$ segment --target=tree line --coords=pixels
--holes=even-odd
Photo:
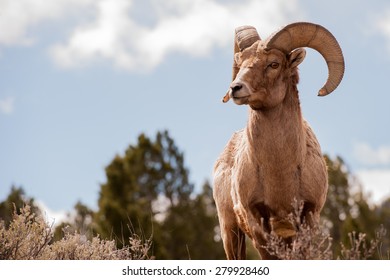
[[[134,235],[151,241],[150,255],[157,259],[224,259],[225,257],[219,232],[218,221],[210,183],[206,181],[201,187],[196,188],[189,180],[189,171],[184,162],[184,156],[167,131],[158,132],[153,139],[142,133],[134,145],[130,145],[122,155],[116,155],[105,169],[106,181],[100,186],[98,209],[94,211],[80,201],[73,207],[76,214],[71,221],[58,225],[54,230],[54,241],[62,239],[67,232],[72,231],[85,235],[89,240],[97,236],[104,239],[115,240],[119,249],[127,245]],[[382,258],[390,248],[390,197],[379,205],[371,205],[362,190],[352,191],[360,185],[349,170],[341,157],[331,158],[325,154],[329,177],[329,189],[326,203],[322,212],[323,230],[328,232],[333,239],[332,248],[334,255],[339,255],[344,245],[351,242],[351,233],[356,232],[364,233],[368,242],[376,238],[377,230],[381,227],[387,230],[387,235],[382,238],[380,249],[372,258]],[[34,203],[34,199],[26,196],[22,188],[13,186],[7,198],[0,205],[0,219],[8,226],[12,220],[14,210],[18,211],[26,204],[32,205],[34,211],[39,214],[39,210]],[[248,257],[258,258],[253,251]]]

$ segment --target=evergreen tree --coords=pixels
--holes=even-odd
[[[65,233],[77,233],[86,236],[90,241],[94,235],[92,224],[92,221],[94,213],[90,208],[79,201],[74,207],[74,216],[68,213],[68,222],[63,222],[55,227],[53,237],[53,242],[61,240],[65,235]]]
[[[386,235],[383,241],[383,243],[378,254],[380,258],[390,260],[390,197],[389,197],[379,206],[377,210],[379,217],[380,222],[383,226],[386,231]]]
[[[119,245],[128,243],[129,237],[134,233],[144,238],[152,238],[151,254],[158,259],[218,259],[224,257],[221,242],[215,240],[218,223],[210,185],[206,182],[201,193],[196,193],[188,178],[188,170],[184,167],[184,156],[178,149],[167,131],[157,133],[155,139],[151,139],[145,135],[141,134],[136,145],[130,145],[123,156],[116,156],[106,169],[107,182],[101,185],[100,195],[98,204],[99,208],[93,219],[93,223],[97,233],[106,238],[115,238],[119,241]]]
[[[112,237],[126,244],[130,236],[135,233],[146,238],[153,236],[155,254],[160,250],[160,224],[156,219],[156,214],[161,214],[157,202],[162,197],[169,202],[169,206],[186,203],[193,190],[193,185],[189,183],[187,170],[184,166],[183,154],[178,149],[166,130],[165,132],[157,133],[157,137],[153,140],[142,134],[138,137],[137,145],[129,147],[123,156],[117,155],[106,169],[107,182],[101,186],[100,196],[98,201],[99,209],[94,218],[97,232],[103,237]]]
[[[325,220],[333,240],[333,252],[334,256],[340,256],[341,248],[340,242],[348,247],[350,242],[349,234],[354,233],[364,233],[368,242],[375,239],[378,231],[382,225],[389,231],[389,226],[385,220],[390,218],[387,214],[386,203],[379,207],[369,203],[367,198],[362,191],[362,187],[348,169],[342,158],[337,157],[333,160],[325,156],[328,168],[329,188],[326,203],[320,216]],[[379,258],[378,254],[375,258]]]
[[[195,234],[192,250],[193,254],[192,259],[225,259],[225,251],[224,253],[222,242],[219,235],[219,225],[215,203],[212,194],[212,189],[209,183],[205,182],[203,186],[203,190],[197,197],[194,202],[195,204],[194,208],[196,212],[192,215],[196,218],[196,224],[194,220]]]
[[[327,222],[333,241],[334,249],[334,253],[339,254],[340,250],[340,243],[346,235],[343,228],[345,220],[350,217],[352,208],[351,191],[350,174],[342,158],[341,157],[337,157],[333,160],[325,154],[325,158],[328,169],[328,192],[326,202],[322,211],[321,215]]]
[[[202,192],[197,195],[194,199],[188,199],[183,203],[178,203],[172,206],[169,210],[166,218],[162,227],[162,231],[163,235],[162,239],[166,248],[167,254],[166,258],[171,259],[223,259],[225,256],[221,241],[217,239],[218,235],[218,222],[215,205],[212,196],[212,189],[207,181],[203,186]]]

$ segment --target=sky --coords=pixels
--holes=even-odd
[[[324,152],[332,156],[341,156],[361,184],[373,203],[379,203],[390,194],[390,96],[388,87],[390,68],[390,3],[385,0],[370,1],[356,0],[338,1],[278,0],[0,0],[0,201],[6,198],[12,185],[23,188],[28,196],[39,202],[52,217],[70,210],[79,201],[96,210],[101,183],[105,182],[105,168],[117,154],[122,155],[128,146],[135,143],[140,132],[154,138],[156,132],[167,129],[184,156],[191,180],[198,189],[206,179],[212,181],[212,169],[214,162],[233,133],[247,125],[248,107],[220,102],[231,82],[231,74],[234,28],[241,25],[254,25],[263,39],[284,25],[299,21],[318,23],[331,31],[340,43],[346,62],[345,76],[340,86],[329,96],[317,98],[317,92],[327,79],[327,68],[322,56],[308,48],[305,60],[300,66],[300,97],[303,114],[314,130]]]

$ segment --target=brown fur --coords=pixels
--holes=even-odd
[[[266,51],[260,40],[250,47],[235,55],[235,60],[240,70],[232,83],[228,94],[236,104],[250,105],[248,122],[246,128],[233,134],[233,135],[215,164],[214,171],[214,198],[216,202],[224,247],[228,259],[245,259],[245,250],[244,233],[250,238],[263,259],[273,258],[263,248],[266,242],[266,233],[273,231],[286,239],[295,235],[295,227],[285,219],[291,213],[294,199],[303,202],[306,206],[303,214],[309,223],[317,222],[326,197],[327,189],[327,172],[318,141],[308,124],[302,117],[299,101],[297,85],[299,79],[297,65],[303,60],[305,53],[302,48],[287,55],[276,49]]]

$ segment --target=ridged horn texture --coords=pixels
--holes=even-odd
[[[323,96],[327,95],[336,89],[342,80],[344,73],[345,65],[342,51],[336,39],[328,30],[321,26],[316,24],[303,22],[298,22],[286,26],[271,36],[266,43],[266,49],[276,48],[288,54],[294,49],[302,47],[308,47],[317,50],[324,58],[328,67],[328,78],[324,86],[319,91],[318,95]]]
[[[257,31],[256,30],[253,26],[242,26],[235,29],[235,41],[240,51],[242,51],[246,48],[250,47],[253,43],[259,40],[260,40],[260,38]]]
[[[256,41],[260,40],[260,38],[256,29],[252,26],[242,26],[235,29],[235,36],[234,51],[234,55],[238,52],[242,51],[247,48],[251,46]],[[233,67],[232,80],[234,80],[239,70],[239,69],[236,64],[235,60],[234,59]]]

